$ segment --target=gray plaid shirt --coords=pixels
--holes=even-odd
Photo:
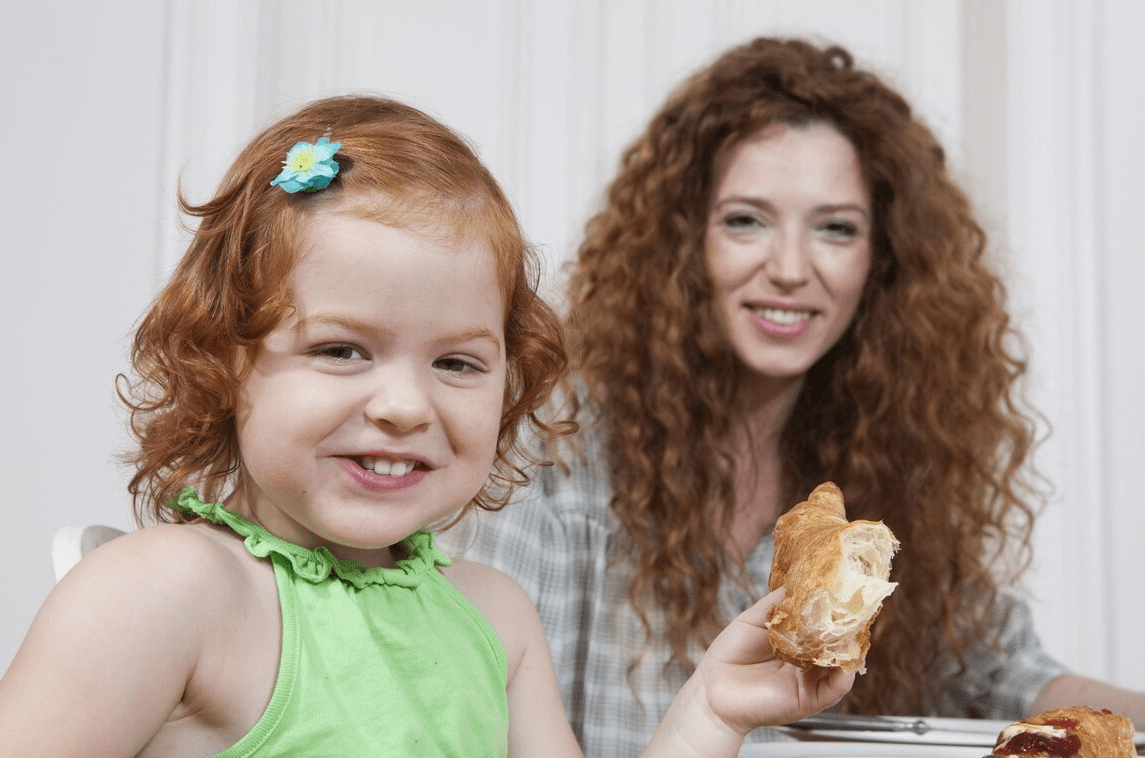
[[[500,513],[480,512],[438,538],[442,546],[453,554],[493,565],[518,581],[535,602],[547,634],[568,716],[587,758],[620,758],[639,755],[687,676],[677,668],[666,668],[669,652],[663,643],[648,644],[640,623],[627,600],[632,566],[624,560],[623,540],[608,509],[611,492],[604,467],[580,465],[566,477],[550,467],[515,502]],[[1006,596],[998,615],[1003,655],[984,648],[975,651],[967,670],[934,706],[919,709],[921,715],[1015,719],[1028,714],[1041,687],[1067,670],[1044,652],[1033,629],[1027,606],[1016,598]],[[774,544],[769,533],[746,561],[751,579],[757,587],[766,588]],[[721,583],[721,607],[725,618],[734,618],[756,599],[730,582]],[[778,729],[758,729],[748,735],[748,743],[789,739]],[[638,664],[629,672],[634,657],[642,653]]]

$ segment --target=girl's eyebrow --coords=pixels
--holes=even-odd
[[[501,348],[501,341],[493,332],[486,328],[482,327],[477,327],[445,335],[438,342],[443,343],[466,342],[477,340],[481,340],[489,342],[500,352]]]
[[[389,333],[393,330],[385,329],[379,330],[377,325],[353,318],[337,315],[318,314],[299,319],[292,329],[297,334],[302,333],[306,328],[316,325],[329,325],[360,333]],[[477,340],[489,341],[499,352],[502,346],[501,340],[494,332],[484,327],[476,327],[446,334],[434,341],[441,344]]]

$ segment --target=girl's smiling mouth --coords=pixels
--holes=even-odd
[[[339,466],[352,479],[367,490],[380,491],[402,490],[418,484],[431,472],[431,468],[423,462],[415,459],[372,455],[348,456],[334,458]]]
[[[352,458],[361,468],[379,475],[399,477],[404,476],[419,468],[426,470],[425,464],[417,460],[406,458],[367,455]]]

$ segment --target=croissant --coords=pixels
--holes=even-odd
[[[1018,755],[1030,758],[1135,758],[1134,727],[1129,718],[1103,710],[1097,710],[1083,706],[1074,706],[1044,712],[1007,726],[1000,734],[992,753],[998,755]]]
[[[780,517],[774,528],[774,554],[769,583],[770,589],[787,588],[786,596],[772,611],[766,628],[776,657],[805,669],[816,666],[865,671],[865,659],[870,643],[870,627],[886,599],[898,584],[888,581],[891,560],[900,543],[882,522],[864,521],[847,522],[841,490],[830,481],[817,486],[807,499]]]

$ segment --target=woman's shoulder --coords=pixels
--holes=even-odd
[[[450,555],[468,557],[501,568],[530,588],[539,562],[563,564],[581,557],[590,560],[607,552],[613,525],[610,509],[611,491],[606,470],[593,453],[595,448],[586,448],[583,453],[573,450],[565,451],[550,465],[529,469],[530,482],[516,491],[508,505],[496,511],[473,511],[449,529],[438,534],[438,542]]]
[[[599,518],[606,513],[612,496],[611,475],[605,451],[604,433],[597,425],[584,427],[572,438],[563,441],[549,457],[548,464],[535,470],[532,484],[524,490],[522,500],[526,502],[543,502],[545,508],[555,513],[567,515],[578,514],[592,518]]]
[[[530,473],[530,483],[516,491],[507,506],[495,511],[478,511],[471,513],[456,525],[439,536],[447,551],[465,554],[474,543],[483,544],[485,550],[499,551],[514,546],[530,546],[539,550],[555,549],[573,539],[580,540],[603,541],[610,532],[612,516],[610,510],[611,491],[606,482],[598,481],[597,471],[582,461],[573,466],[554,464]]]

